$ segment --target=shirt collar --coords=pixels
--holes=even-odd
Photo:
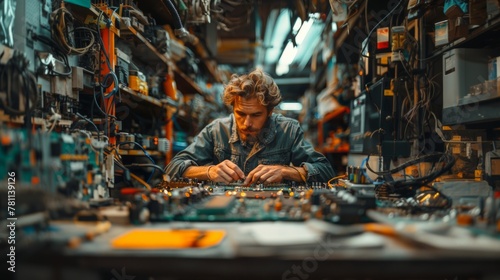
[[[263,128],[258,136],[259,143],[263,144],[267,144],[271,143],[274,139],[276,135],[276,119],[277,115],[273,113],[268,119],[265,126]],[[229,143],[234,143],[241,140],[240,139],[237,131],[237,127],[234,115],[232,112],[230,116],[231,122],[231,136],[229,139]]]

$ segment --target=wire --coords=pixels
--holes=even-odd
[[[132,173],[130,173],[130,176],[140,183],[144,185],[147,188],[145,189],[151,190],[152,188],[148,183],[143,180],[138,176]]]
[[[152,167],[162,172],[163,175],[164,171],[163,168],[162,168],[159,166],[155,164],[131,164],[127,165],[123,165],[129,168],[132,167],[132,168],[136,167],[140,168],[145,167]]]
[[[7,114],[15,116],[26,114],[27,120],[27,125],[31,126],[29,123],[31,120],[30,114],[36,106],[38,97],[38,92],[35,78],[28,69],[29,60],[20,52],[15,49],[13,56],[9,59],[5,65],[0,65],[0,91],[5,92],[6,98],[0,98],[0,106],[4,109]],[[22,106],[19,104],[21,92],[25,97],[26,102],[24,110],[13,107]]]
[[[99,135],[100,131],[92,120],[91,120],[77,112],[76,115],[80,118],[86,121],[92,125],[98,134],[98,137],[99,139]]]
[[[50,72],[47,74],[54,75],[67,76],[71,75],[72,71],[72,69],[68,59],[66,51],[55,41],[51,38],[42,35],[38,35],[34,33],[33,35],[33,39],[38,41],[50,47],[52,52],[65,63],[66,72],[60,72],[52,68],[48,69]],[[41,63],[41,58],[39,55],[38,58]]]
[[[55,41],[65,50],[66,54],[76,54],[80,55],[84,54],[90,50],[95,41],[95,38],[92,32],[90,32],[90,41],[88,45],[84,47],[80,48],[75,47],[70,44],[71,39],[70,33],[74,33],[75,30],[84,30],[84,28],[76,28],[72,30],[69,30],[73,24],[74,18],[70,11],[66,9],[62,1],[61,7],[53,11],[50,16],[51,34]]]
[[[447,152],[443,154],[432,154],[423,156],[405,163],[389,171],[379,172],[373,170],[369,167],[368,160],[366,165],[369,170],[378,175],[386,175],[386,182],[379,186],[377,186],[377,192],[380,192],[384,196],[388,196],[391,194],[397,194],[405,196],[412,192],[414,187],[419,187],[427,185],[443,174],[451,169],[455,162],[455,157]],[[435,171],[425,176],[424,176],[410,180],[406,180],[394,181],[388,175],[392,174],[405,169],[407,167],[427,160],[433,160],[433,167],[442,163],[446,162],[446,165]]]
[[[113,79],[114,84],[114,88],[110,93],[106,95],[102,93],[105,98],[108,98],[112,96],[116,93],[119,92],[119,85],[117,76],[114,71],[113,67],[111,65],[110,59],[101,36],[100,29],[99,25],[98,25],[103,14],[103,11],[101,11],[98,17],[97,22],[97,30],[99,41],[100,46],[101,44],[101,50],[105,58],[105,61],[109,71],[105,76],[102,83],[100,83],[102,89],[103,88],[107,88],[111,86],[111,84],[107,85],[103,84],[105,82],[109,79],[110,75]]]
[[[118,148],[120,145],[127,144],[133,144],[139,147],[144,153],[147,158],[152,162],[154,166],[142,166],[145,167],[158,167],[153,159],[145,149],[139,143],[132,141],[127,141],[125,142],[121,142],[117,144]],[[149,182],[152,177],[154,173],[154,169],[147,180],[148,184]],[[163,173],[163,169],[161,168],[160,169]]]
[[[347,174],[345,174],[343,175],[337,176],[330,179],[330,181],[329,179],[327,183],[328,187],[332,188],[336,187],[331,183],[334,181],[342,178],[346,178],[347,176]]]
[[[302,180],[306,185],[307,187],[307,178],[294,166],[290,165],[290,167],[294,169],[299,175]]]
[[[367,37],[369,42],[369,39],[374,31],[391,15],[396,11],[396,9],[405,1],[398,1],[398,2],[393,9],[376,24],[368,34]],[[360,52],[361,56],[370,57],[368,56],[363,55],[365,49],[368,44],[368,41],[366,45],[365,43],[363,46],[363,47]]]

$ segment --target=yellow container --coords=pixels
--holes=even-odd
[[[131,70],[129,74],[129,87],[133,90],[139,93],[146,95],[148,95],[148,84],[147,84],[145,75],[142,72],[134,70]]]

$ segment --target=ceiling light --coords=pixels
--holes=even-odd
[[[301,44],[309,31],[314,22],[314,19],[312,18],[311,17],[308,21],[303,23],[295,39],[296,43],[299,45]]]
[[[266,29],[264,41],[265,53],[264,64],[271,64],[276,63],[280,56],[282,48],[283,43],[288,35],[291,31],[290,15],[290,11],[287,9],[278,10],[274,9],[270,14],[268,19],[268,23]]]
[[[275,71],[278,76],[280,76],[288,73],[289,71],[289,65],[287,64],[278,64]]]
[[[281,110],[288,111],[301,111],[303,106],[302,105],[301,103],[297,102],[282,102],[279,107]]]
[[[293,45],[294,44],[290,41],[289,41],[286,46],[280,58],[278,63],[281,64],[285,64],[290,65],[293,61],[294,60],[297,53],[297,47]]]
[[[302,22],[301,18],[297,18],[294,25],[293,24],[292,32],[293,30],[293,34],[297,34],[297,33],[299,30],[302,24]]]

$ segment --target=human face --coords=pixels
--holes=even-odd
[[[237,96],[234,102],[233,110],[237,126],[237,129],[240,139],[245,142],[254,143],[257,141],[257,137],[261,131],[265,124],[269,115],[271,114],[266,107],[261,104],[257,98],[251,98],[247,99],[239,96]]]

